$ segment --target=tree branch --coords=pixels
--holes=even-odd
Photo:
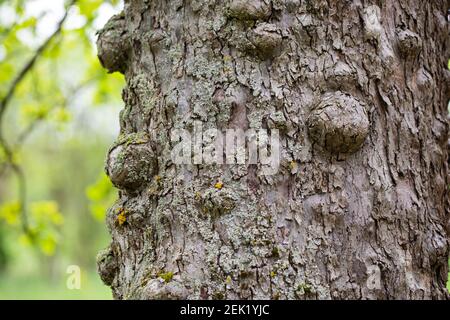
[[[72,0],[68,6],[62,19],[59,21],[56,29],[36,51],[34,54],[23,67],[14,79],[5,96],[0,100],[0,147],[2,147],[5,153],[7,164],[10,165],[18,180],[19,190],[19,199],[21,214],[22,227],[25,233],[31,237],[33,236],[28,223],[26,204],[27,192],[25,175],[21,166],[14,161],[14,152],[7,142],[3,134],[3,121],[5,112],[18,86],[33,67],[38,59],[56,36],[61,33],[62,27],[68,16],[70,8],[75,4],[77,0]]]
[[[36,51],[35,53],[30,59],[23,67],[13,81],[6,95],[2,99],[0,103],[0,127],[1,125],[1,120],[10,100],[14,94],[18,86],[27,74],[33,67],[35,63],[51,42],[61,31],[62,27],[68,16],[69,10],[71,6],[75,4],[77,0],[72,0],[66,10],[65,14],[59,22],[56,29],[47,39]]]

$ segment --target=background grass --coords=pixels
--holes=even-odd
[[[5,300],[19,299],[20,300],[32,300],[36,299],[47,300],[89,300],[93,299],[108,300],[112,299],[111,289],[104,285],[96,274],[92,272],[86,274],[82,274],[81,288],[78,290],[69,290],[66,285],[66,277],[60,277],[50,282],[45,278],[36,276],[30,277],[10,277],[2,280],[0,284],[0,299]]]

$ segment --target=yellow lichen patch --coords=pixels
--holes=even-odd
[[[271,271],[270,273],[270,277],[273,278],[278,274],[274,271]]]
[[[217,182],[214,186],[215,188],[219,190],[223,188],[223,183],[221,181]]]
[[[298,165],[296,161],[291,161],[289,164],[290,169],[292,174],[293,174],[297,173],[298,169]]]
[[[195,194],[195,200],[197,200],[197,201],[201,199],[201,193],[197,191]]]
[[[297,168],[297,163],[295,161],[291,161],[290,164],[290,168],[293,169]]]
[[[230,284],[232,280],[230,276],[227,276],[226,281],[224,281],[228,284]]]
[[[157,174],[154,178],[157,183],[159,183],[161,181],[161,177],[158,175]]]
[[[158,187],[156,186],[151,186],[147,191],[148,194],[151,195],[156,195],[158,192]]]
[[[174,275],[173,272],[160,272],[158,275],[158,277],[162,279],[167,283],[168,283],[172,280]]]
[[[121,210],[117,217],[117,221],[120,226],[121,226],[127,221],[126,217],[125,210]]]

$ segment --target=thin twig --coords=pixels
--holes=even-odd
[[[27,139],[34,131],[42,121],[42,118],[37,118],[32,122],[19,134],[17,139],[12,148],[14,154],[20,151],[20,150]],[[91,78],[90,78],[79,84],[71,90],[70,94],[64,96],[63,101],[61,104],[63,108],[68,108],[68,102],[74,99],[75,96],[82,90],[98,79],[101,76],[96,76]],[[9,163],[0,163],[0,177],[2,177],[5,173]]]
[[[36,51],[35,53],[30,59],[23,67],[13,81],[7,93],[0,102],[0,127],[1,125],[1,120],[10,100],[14,94],[18,86],[23,79],[32,68],[37,60],[45,50],[51,42],[62,30],[62,26],[67,19],[70,7],[75,4],[76,0],[72,0],[67,9],[64,15],[58,24],[56,29],[47,39]]]
[[[14,146],[14,149],[18,151],[28,137],[42,120],[42,118],[38,118],[31,123],[20,133]],[[98,77],[94,77],[89,79],[84,82],[79,84],[71,90],[70,94],[64,96],[61,105],[63,109],[67,109],[69,101],[73,99],[81,90],[88,86],[91,82],[95,81]],[[1,172],[0,175],[1,177]]]

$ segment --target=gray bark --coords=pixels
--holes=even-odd
[[[446,16],[448,1],[398,0],[379,1],[239,0],[225,1],[203,0],[177,1],[151,0],[127,0],[122,14],[112,18],[98,36],[99,59],[106,69],[125,73],[127,85],[123,92],[124,108],[121,114],[121,135],[108,154],[106,171],[119,191],[119,199],[107,214],[107,223],[112,239],[111,245],[97,257],[99,273],[118,299],[446,299],[450,296],[445,287],[448,272],[449,232],[447,147],[448,129],[446,104],[449,97],[449,78],[445,60],[450,54]],[[274,176],[263,175],[263,165],[178,165],[173,163],[171,133],[178,128],[192,129],[199,120],[205,128],[280,129],[281,167]]]

